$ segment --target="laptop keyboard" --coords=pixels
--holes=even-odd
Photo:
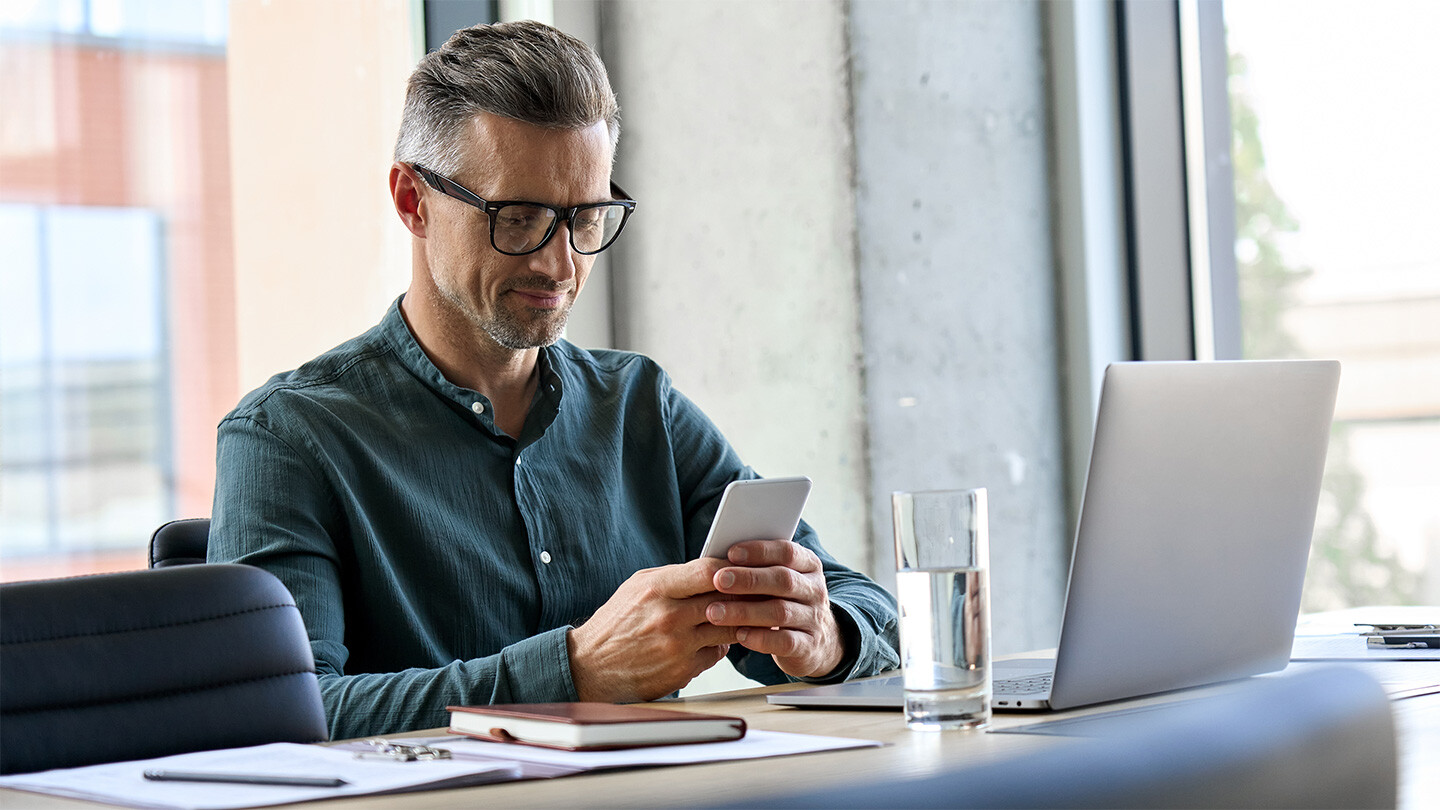
[[[1044,693],[1050,691],[1053,680],[1053,673],[1044,673],[1032,676],[1001,679],[994,681],[992,690],[996,693],[1010,695],[1024,695]]]

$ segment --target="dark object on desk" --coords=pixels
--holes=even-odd
[[[0,585],[0,660],[4,687],[0,694],[0,773],[16,773],[274,742],[318,742],[329,737],[307,635],[288,590],[270,573],[243,565],[188,565],[165,569]]]
[[[1367,647],[1371,649],[1440,649],[1440,628],[1433,624],[1365,624],[1357,623],[1356,627],[1371,627],[1369,631],[1362,632],[1361,635],[1367,637]]]
[[[961,767],[936,777],[833,787],[822,791],[768,798],[729,807],[799,808],[1217,808],[1394,808],[1397,801],[1397,751],[1390,705],[1382,688],[1366,675],[1350,668],[1328,667],[1298,675],[1261,678],[1244,682],[1216,695],[1128,716],[1113,733],[1095,739],[1080,739],[998,762]]]
[[[1362,635],[1383,635],[1399,633],[1440,633],[1440,627],[1433,623],[1413,624],[1387,624],[1355,623],[1355,627],[1371,627],[1370,631],[1363,632]]]
[[[452,732],[491,741],[581,751],[727,741],[744,737],[747,725],[742,718],[661,709],[637,705],[619,705],[589,702],[568,703],[502,704],[467,707],[450,705]]]
[[[149,545],[149,568],[161,568],[182,565],[205,563],[207,559],[208,539],[210,520],[205,518],[192,518],[170,521],[157,528],[151,537]]]
[[[1389,635],[1382,637],[1372,637],[1367,640],[1368,648],[1385,649],[1440,649],[1440,634],[1431,633],[1429,634],[1403,635]]]

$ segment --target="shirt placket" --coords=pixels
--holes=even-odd
[[[548,359],[542,355],[540,390],[513,454],[512,478],[514,499],[526,531],[529,553],[539,595],[539,628],[548,628],[565,624],[569,617],[556,616],[555,610],[569,601],[564,596],[572,589],[561,572],[564,567],[561,557],[567,550],[562,546],[553,511],[564,506],[556,502],[557,492],[553,482],[547,482],[545,456],[547,442],[546,434],[559,412],[560,383],[549,367]]]

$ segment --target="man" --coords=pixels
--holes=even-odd
[[[598,253],[615,241],[634,206],[610,180],[619,113],[602,64],[586,45],[546,26],[530,22],[468,28],[422,60],[411,79],[389,187],[397,212],[412,235],[412,283],[377,327],[249,394],[220,425],[210,559],[261,565],[291,589],[308,628],[334,738],[443,726],[449,704],[588,700],[618,702],[654,699],[672,693],[727,654],[741,672],[763,682],[840,680],[897,666],[894,600],[873,582],[833,561],[803,523],[794,539],[741,543],[726,561],[696,558],[726,483],[756,475],[741,463],[719,432],[652,361],[632,353],[582,350],[558,338]]]

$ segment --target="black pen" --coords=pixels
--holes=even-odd
[[[1370,644],[1373,648],[1390,649],[1409,649],[1440,648],[1440,635],[1434,634],[1415,635],[1411,636],[1392,634],[1378,637],[1370,637]]]
[[[146,770],[142,773],[145,779],[155,781],[178,781],[309,787],[340,787],[348,784],[345,780],[332,777],[315,777],[251,774],[200,772],[163,770]]]

